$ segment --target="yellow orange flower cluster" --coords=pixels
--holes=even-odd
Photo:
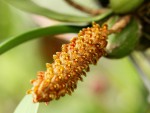
[[[107,43],[107,36],[108,34],[107,25],[103,25],[102,27],[95,23],[94,22],[92,27],[84,28],[79,32],[77,37],[75,37],[71,40],[69,44],[66,44],[62,45],[62,51],[60,52],[56,52],[56,55],[53,55],[54,62],[51,64],[47,63],[46,65],[47,69],[45,72],[39,72],[36,79],[31,81],[33,85],[32,89],[29,90],[28,93],[33,95],[33,102],[49,102],[55,99],[57,100],[58,99],[66,94],[71,94],[77,86],[77,83],[80,79],[82,82],[82,77],[86,75],[86,73],[84,73],[89,71],[89,64],[96,64],[99,58],[104,55],[106,54],[105,50]]]

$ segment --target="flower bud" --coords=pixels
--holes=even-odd
[[[141,28],[138,21],[134,18],[133,17],[129,23],[128,23],[126,27],[121,30],[123,31],[120,31],[120,32],[113,35],[110,35],[109,38],[108,42],[109,44],[108,43],[106,50],[107,48],[107,56],[105,57],[110,58],[114,58],[116,59],[124,57],[129,55],[136,47],[138,45],[141,34]]]
[[[144,0],[110,0],[110,6],[113,10],[115,13],[119,13],[122,14],[127,13],[136,9],[137,7],[141,5]]]

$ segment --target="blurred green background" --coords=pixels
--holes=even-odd
[[[41,103],[39,108],[38,113],[148,113],[148,97],[149,93],[143,82],[140,75],[128,57],[116,60],[103,58],[98,62],[97,66],[91,66],[91,70],[84,79],[84,82],[79,82],[78,87],[72,95],[73,96],[66,96],[58,101],[53,101],[47,106],[43,103]],[[37,39],[30,41],[16,47],[0,56],[0,113],[12,113],[15,109],[18,104],[24,96],[26,92],[31,86],[29,82],[32,79],[36,77],[36,73],[41,70],[45,70],[45,62],[52,62],[52,54],[60,50],[61,43],[67,43],[62,38],[60,39],[55,36],[49,36],[49,37]],[[59,22],[47,19],[27,13],[21,11],[0,1],[0,42],[1,42],[12,36],[14,36],[42,25],[44,26],[47,22],[47,25],[59,24]],[[78,15],[87,15],[84,13],[82,13],[66,4],[63,0],[33,0],[43,6],[59,12],[64,13]],[[94,8],[98,8],[98,4],[92,0],[83,1],[77,0],[80,4]],[[69,35],[61,36],[66,39],[74,34]],[[49,41],[48,38],[55,38]],[[58,6],[58,2],[59,4],[59,9]]]

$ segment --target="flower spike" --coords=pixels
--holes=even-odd
[[[54,62],[51,64],[47,63],[46,65],[47,69],[45,72],[39,72],[36,79],[31,81],[31,84],[33,84],[33,87],[26,93],[34,95],[33,96],[33,102],[49,102],[55,99],[57,100],[58,99],[66,94],[72,95],[71,94],[77,86],[77,82],[80,80],[81,82],[83,79],[83,75],[86,76],[86,72],[90,71],[89,70],[89,64],[96,64],[100,57],[101,57],[106,54],[105,50],[107,43],[107,38],[108,32],[107,25],[103,25],[101,28],[97,23],[93,23],[92,27],[84,28],[79,32],[77,37],[75,37],[71,40],[69,44],[66,44],[62,45],[62,51],[60,52],[56,52],[56,55],[53,55]]]

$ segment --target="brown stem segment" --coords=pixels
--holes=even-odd
[[[119,32],[125,27],[126,27],[126,25],[130,22],[131,16],[130,15],[126,15],[122,17],[117,21],[119,22],[117,22],[113,25],[109,31],[109,35],[110,34],[114,33]]]
[[[80,5],[71,0],[65,0],[66,2],[67,3],[77,9],[84,12],[89,14],[94,15],[100,14],[105,12],[107,9],[103,9],[93,10],[86,7]]]

